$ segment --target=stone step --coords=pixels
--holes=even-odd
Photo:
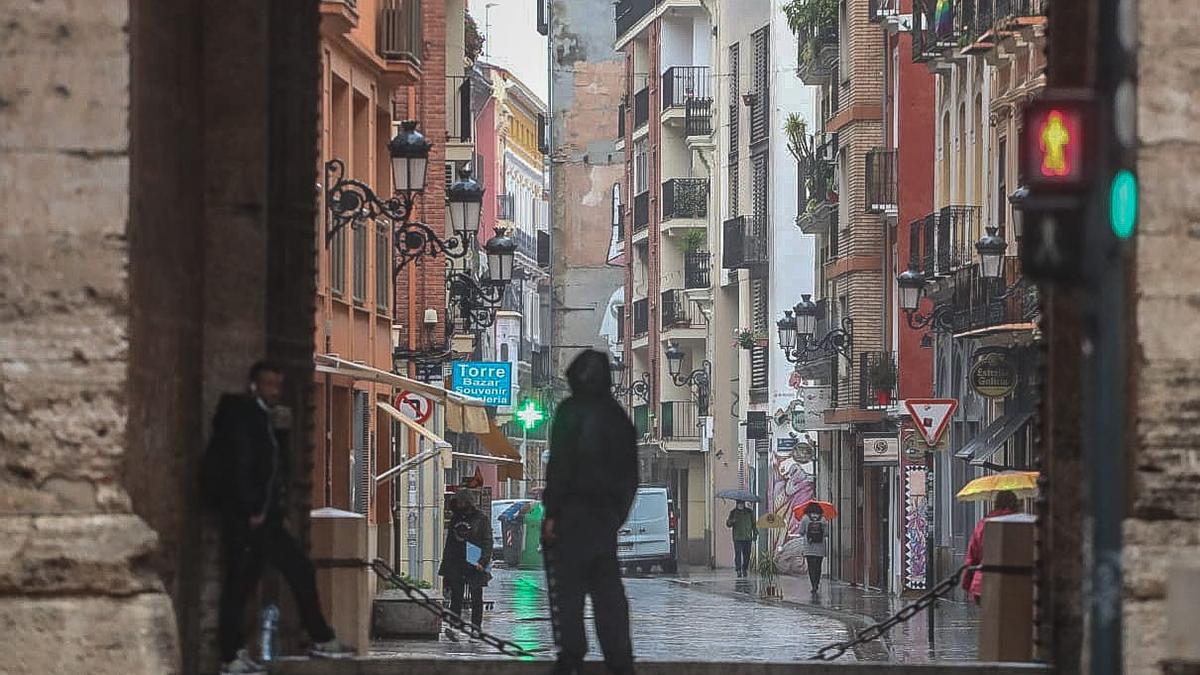
[[[781,662],[732,663],[678,661],[638,661],[637,675],[875,675],[886,673],[897,675],[920,675],[952,672],[958,675],[1045,675],[1053,672],[1052,668],[1039,664],[942,663],[938,664]],[[547,675],[551,665],[549,661],[524,661],[513,659],[473,659],[468,660],[387,658],[360,658],[348,660],[326,660],[286,659],[273,663],[270,670],[273,675]],[[602,675],[606,673],[602,663],[589,661],[585,670],[586,675]]]

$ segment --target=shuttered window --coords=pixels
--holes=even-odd
[[[376,223],[375,248],[375,299],[377,309],[385,314],[388,310],[390,305],[390,296],[391,262],[392,258],[389,233],[391,225],[387,220],[381,220]]]
[[[769,122],[769,26],[765,26],[752,34],[753,48],[753,87],[754,99],[751,107],[750,120],[750,144],[756,143],[767,138]]]
[[[370,496],[371,478],[373,471],[371,445],[371,415],[368,392],[354,390],[352,415],[353,425],[353,447],[351,481],[351,503],[355,512],[367,516],[370,505]]]
[[[739,74],[740,63],[739,44],[735,43],[729,46],[729,130],[728,167],[728,214],[730,218],[739,215],[740,202],[739,195],[739,150],[740,122],[739,113],[741,104]]]

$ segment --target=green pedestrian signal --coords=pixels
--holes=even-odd
[[[545,418],[545,414],[538,402],[532,399],[526,399],[518,408],[515,415],[519,423],[523,429],[528,430],[535,428],[543,422]]]
[[[1110,186],[1110,223],[1113,233],[1121,240],[1129,239],[1133,235],[1136,225],[1138,205],[1138,189],[1136,177],[1130,170],[1121,169],[1115,175]]]

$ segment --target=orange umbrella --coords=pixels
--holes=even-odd
[[[797,520],[801,520],[806,516],[806,512],[810,505],[815,505],[820,508],[824,517],[831,520],[839,516],[836,507],[832,504],[828,502],[816,500],[809,500],[793,508],[793,515]]]

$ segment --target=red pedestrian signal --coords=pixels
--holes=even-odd
[[[1022,171],[1031,190],[1037,193],[1039,188],[1049,191],[1072,191],[1086,189],[1089,179],[1088,162],[1089,110],[1087,101],[1078,96],[1052,93],[1028,104],[1024,112],[1022,148]]]

